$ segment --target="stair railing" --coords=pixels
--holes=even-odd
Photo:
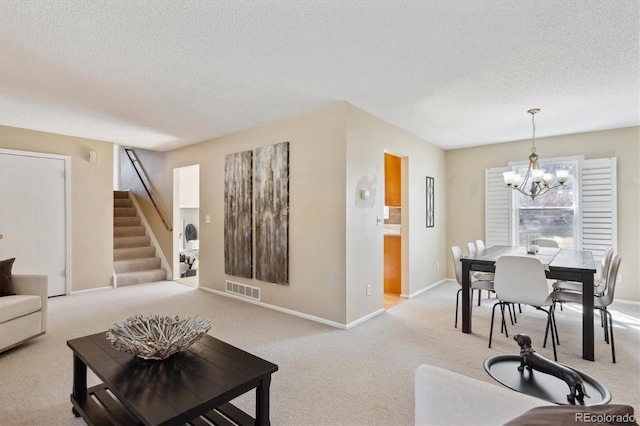
[[[159,208],[155,200],[145,182],[137,165],[140,164],[134,151],[130,148],[123,148],[141,182],[155,209],[162,221],[167,231],[172,231],[172,227],[169,225],[162,212]]]

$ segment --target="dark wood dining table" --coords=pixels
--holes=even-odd
[[[534,255],[527,254],[525,247],[505,246],[492,246],[473,254],[462,257],[462,333],[472,333],[472,301],[470,285],[471,280],[470,275],[471,271],[495,272],[495,263],[499,257],[508,255],[535,256],[539,258],[543,264],[548,265],[546,275],[548,279],[582,282],[583,286],[582,297],[583,308],[582,329],[582,357],[587,360],[594,361],[594,275],[596,271],[594,260],[591,252],[587,251],[546,247],[540,247],[538,254]]]

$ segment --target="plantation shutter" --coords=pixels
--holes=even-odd
[[[506,245],[511,245],[511,196],[512,190],[506,187],[503,177],[503,172],[511,170],[510,166],[497,168],[485,169],[485,246]]]
[[[617,252],[617,232],[616,163],[616,158],[609,158],[584,160],[582,164],[582,188],[581,196],[582,218],[582,249],[592,251],[595,259],[600,260],[608,247],[613,247]]]

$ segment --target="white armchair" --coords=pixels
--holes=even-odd
[[[14,295],[0,297],[0,352],[10,349],[45,333],[47,324],[48,278],[44,275],[27,275],[13,274],[12,279],[12,286]]]

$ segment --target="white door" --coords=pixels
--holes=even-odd
[[[41,156],[42,154],[3,150],[0,154],[0,233],[4,235],[0,243],[0,259],[16,258],[13,267],[13,272],[19,274],[43,274],[48,276],[49,296],[53,296],[67,294],[67,280],[66,276],[67,256],[66,184],[65,179],[66,159],[61,156]]]

